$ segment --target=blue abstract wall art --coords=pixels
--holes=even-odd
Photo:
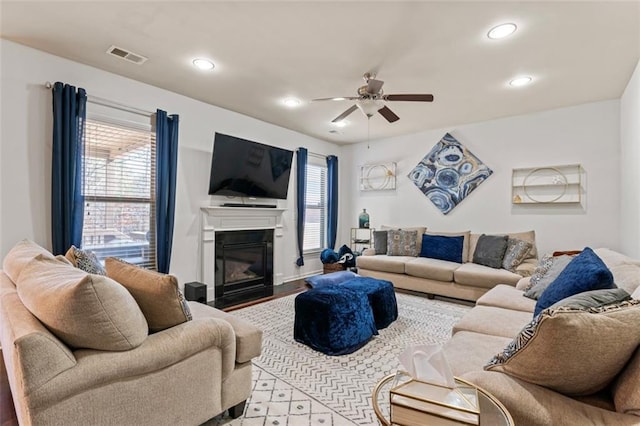
[[[408,175],[409,179],[419,188],[442,213],[446,215],[455,208],[458,204],[494,172],[450,134],[446,133],[442,138]]]

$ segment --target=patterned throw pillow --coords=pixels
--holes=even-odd
[[[193,319],[191,311],[178,286],[177,278],[172,275],[155,272],[129,263],[120,259],[110,257],[105,260],[105,264],[108,277],[118,282],[128,290],[138,304],[147,321],[150,331],[154,332],[166,329]]]
[[[387,254],[387,237],[388,235],[386,230],[381,231],[373,231],[375,254]]]
[[[632,300],[616,304],[584,309],[577,309],[566,306],[547,309],[533,319],[503,351],[492,358],[484,368],[493,371],[499,371],[528,382],[544,386],[567,395],[588,395],[606,388],[624,367],[636,349],[640,338],[640,301]]]
[[[76,267],[88,273],[100,275],[106,275],[105,269],[92,251],[82,250],[72,245],[65,255],[66,258]]]
[[[524,296],[532,299],[537,300],[551,283],[555,280],[571,261],[573,257],[566,255],[560,256],[553,256],[550,267],[541,277],[537,278],[537,283],[524,292]]]
[[[508,238],[507,248],[503,260],[503,268],[512,272],[515,272],[516,267],[520,265],[527,257],[533,245],[531,242],[515,238]]]
[[[546,253],[538,263],[532,274],[528,285],[524,289],[525,292],[529,290],[536,285],[537,285],[540,280],[547,272],[553,264],[555,259],[551,253]]]
[[[393,230],[388,230],[387,243],[387,255],[392,256],[417,256],[417,231]]]

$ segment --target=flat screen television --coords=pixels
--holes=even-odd
[[[214,143],[210,174],[209,195],[214,195],[265,198],[280,199],[286,199],[288,190],[293,155],[292,151],[263,144],[215,132]]]

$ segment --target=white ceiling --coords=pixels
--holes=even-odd
[[[308,102],[316,97],[355,96],[364,72],[373,71],[384,81],[384,93],[433,93],[434,103],[392,102],[386,103],[401,119],[392,124],[377,114],[370,119],[370,139],[381,138],[620,97],[640,57],[640,2],[513,2],[509,1],[385,2],[376,1],[222,2],[217,1],[65,2],[1,1],[1,37],[238,112],[312,136],[342,144],[367,140],[367,119],[359,110],[348,116],[349,126],[337,130],[330,121],[353,104],[349,101]],[[113,44],[150,58],[141,67],[104,53]],[[513,21],[520,29],[506,40],[489,40],[485,35],[492,25]],[[194,57],[209,57],[217,64],[214,72],[204,73],[190,65]],[[508,80],[523,73],[534,77],[533,85],[516,89],[508,86]],[[292,95],[304,101],[297,109],[283,107],[282,98]]]

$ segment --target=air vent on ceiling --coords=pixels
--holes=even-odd
[[[113,55],[130,62],[140,65],[147,61],[148,58],[138,54],[134,53],[122,48],[112,45],[107,51],[108,54]]]

